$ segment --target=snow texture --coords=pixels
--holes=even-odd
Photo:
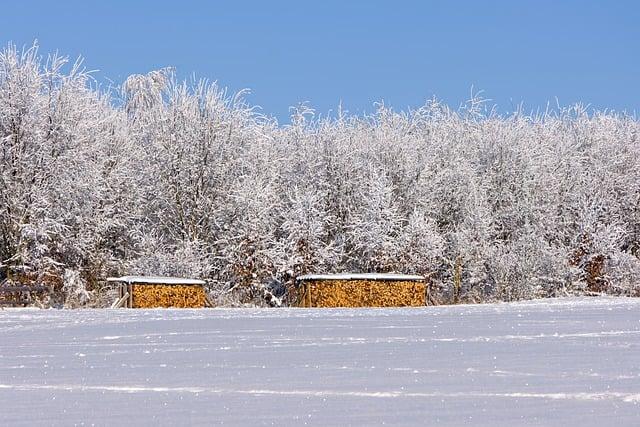
[[[101,310],[0,310],[0,425],[71,425],[77,423],[104,425],[332,425],[559,426],[638,426],[640,422],[640,300],[602,298],[594,299],[565,299],[505,304],[394,309],[321,309]]]
[[[352,274],[346,273],[348,274],[311,274],[299,276],[297,280],[371,280],[404,281],[420,281],[425,279],[425,276],[413,275],[393,274],[389,273],[379,274],[372,273]]]

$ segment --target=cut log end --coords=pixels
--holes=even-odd
[[[205,306],[206,302],[206,294],[203,286],[189,285],[166,285],[144,284],[134,284],[132,287],[132,308],[201,308]]]
[[[394,281],[390,282],[384,281],[360,280],[328,280],[324,281],[310,281],[305,286],[305,290],[301,305],[307,307],[398,307],[421,306],[426,305],[426,286],[424,282],[410,281]]]

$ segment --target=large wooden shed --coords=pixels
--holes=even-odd
[[[177,308],[201,308],[212,304],[204,289],[205,282],[203,280],[171,277],[131,276],[125,276],[114,278],[108,278],[107,281],[119,283],[118,290],[118,300],[114,302],[113,307],[144,308],[172,307]]]
[[[425,306],[427,301],[425,277],[417,275],[391,274],[378,274],[367,273],[363,274],[310,274],[297,277],[296,281],[299,294],[298,305],[302,307],[384,307]]]

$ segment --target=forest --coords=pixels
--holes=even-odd
[[[478,95],[455,108],[430,98],[420,108],[398,112],[380,102],[370,115],[353,115],[338,108],[334,115],[318,114],[304,103],[291,109],[290,124],[281,124],[246,101],[246,92],[230,93],[217,83],[193,79],[181,82],[171,68],[128,77],[121,86],[104,88],[96,82],[80,61],[8,44],[0,54],[0,283],[49,283],[57,290],[57,304],[69,307],[102,306],[112,295],[105,277],[129,274],[167,275],[203,278],[219,305],[288,305],[296,276],[305,273],[392,272],[426,275],[437,303],[504,301],[557,296],[610,294],[640,297],[640,122],[634,114],[611,111],[594,111],[586,105],[557,106],[544,111],[503,113]]]

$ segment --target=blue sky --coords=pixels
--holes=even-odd
[[[290,106],[306,101],[321,114],[334,110],[340,101],[350,113],[371,112],[374,102],[381,100],[399,110],[419,106],[434,95],[455,108],[468,97],[472,86],[497,103],[501,111],[510,111],[521,101],[527,109],[544,108],[548,101],[555,105],[556,96],[562,106],[580,101],[601,109],[640,111],[640,1],[512,1],[276,1],[98,1],[20,1],[4,2],[0,16],[0,42],[28,45],[37,38],[43,54],[56,50],[72,57],[84,55],[87,68],[100,70],[97,80],[121,83],[129,74],[146,72],[159,67],[174,66],[182,78],[194,75],[216,81],[232,90],[251,88],[250,102],[286,123]]]

